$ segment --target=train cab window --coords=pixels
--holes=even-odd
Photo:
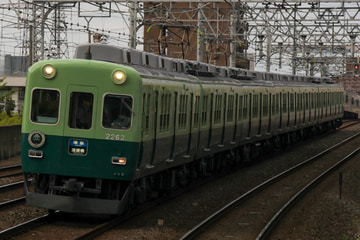
[[[130,128],[132,119],[132,113],[133,101],[131,96],[109,94],[104,97],[103,112],[102,124],[104,128],[119,129],[126,130]]]
[[[72,92],[70,97],[70,101],[69,120],[68,124],[70,128],[87,129],[91,129],[93,110],[93,98],[94,98],[92,93],[78,92]]]
[[[55,124],[58,122],[59,109],[60,99],[60,94],[57,90],[43,89],[35,89],[32,94],[31,117],[31,121],[36,123]]]

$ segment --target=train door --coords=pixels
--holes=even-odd
[[[65,113],[64,130],[63,146],[67,148],[67,151],[60,151],[65,156],[61,157],[61,161],[55,163],[60,165],[55,167],[71,169],[81,169],[83,170],[87,168],[79,159],[90,159],[94,150],[95,143],[94,139],[96,131],[97,109],[97,87],[89,87],[73,85],[69,85],[67,89],[66,104],[68,111]]]
[[[94,138],[95,134],[97,110],[96,106],[97,100],[97,87],[87,87],[83,86],[69,85],[67,91],[67,95],[66,104],[69,110],[65,115],[64,136],[74,136],[84,138]]]
[[[150,157],[151,158],[150,165],[151,166],[155,165],[154,164],[156,148],[157,136],[157,129],[158,111],[158,101],[159,93],[160,92],[156,91],[154,93],[154,104],[153,125],[153,140],[152,149],[152,153]]]
[[[239,107],[239,101],[238,99],[239,97],[237,93],[235,96],[235,107],[234,112],[235,110],[234,128],[232,139],[232,143],[235,143],[236,141],[237,132],[239,128],[238,123],[238,119],[241,117]]]
[[[223,105],[222,110],[223,110],[222,121],[222,127],[220,140],[219,145],[223,146],[224,142],[225,132],[226,124],[227,120],[226,122],[227,111],[230,106],[227,105],[227,99],[228,95],[225,93],[223,97],[224,97]]]
[[[283,103],[283,95],[281,92],[279,93],[280,99],[279,105],[280,107],[279,111],[280,109],[279,116],[279,129],[282,129],[283,113],[282,115],[283,109],[282,111],[283,106],[282,101]]]
[[[153,142],[155,140],[153,137],[154,132],[153,131],[153,123],[154,119],[152,115],[151,108],[154,101],[152,98],[152,90],[150,87],[146,87],[143,91],[144,92],[143,97],[143,108],[142,113],[143,111],[142,124],[142,155],[140,161],[139,159],[139,164],[150,165],[151,161],[151,156],[153,155],[153,151],[154,147]],[[140,165],[137,167],[140,168]]]
[[[190,117],[189,124],[189,130],[187,146],[186,155],[184,156],[189,157],[190,157],[190,152],[192,140],[193,128],[193,114],[194,108],[193,110],[194,102],[194,95],[192,92],[190,95],[190,112],[189,119]]]
[[[273,96],[274,95],[270,93],[269,95],[268,102],[269,100],[268,112],[269,116],[268,118],[268,122],[267,133],[270,133],[271,132],[272,118],[274,114],[274,108],[271,106],[274,106]]]
[[[173,125],[171,129],[173,130],[171,132],[172,138],[171,142],[172,141],[170,153],[169,159],[172,161],[175,148],[176,136],[176,124],[177,108],[178,110],[177,104],[178,98],[178,94],[176,91],[174,94],[174,102],[173,106],[174,106],[173,110],[170,109],[171,112],[172,110],[173,120]]]
[[[258,115],[257,115],[259,119],[258,122],[258,128],[257,135],[261,135],[262,131],[262,118],[264,117],[263,114],[263,106],[264,102],[263,93],[260,93],[258,100],[259,102],[259,107],[257,113],[258,111]]]
[[[293,88],[289,94],[289,116],[288,114],[289,118],[288,127],[292,127],[295,126],[296,119],[295,108],[295,96]]]
[[[247,136],[249,139],[251,134],[252,120],[252,107],[253,105],[252,100],[253,102],[252,98],[252,94],[250,93],[248,96],[248,131]]]
[[[213,113],[214,115],[213,111],[214,107],[213,109],[214,94],[212,92],[210,95],[210,104],[209,108],[210,106],[209,122],[209,131],[208,140],[207,149],[210,149],[212,133],[213,121]]]

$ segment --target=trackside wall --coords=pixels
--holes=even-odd
[[[20,155],[21,147],[21,125],[14,125],[10,126],[0,126],[0,160],[5,160],[17,155]]]

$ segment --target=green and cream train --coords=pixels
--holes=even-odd
[[[28,205],[68,212],[106,214],[120,214],[134,205],[145,201],[156,193],[164,193],[187,184],[197,178],[221,171],[224,167],[237,165],[245,161],[250,161],[268,149],[291,143],[321,131],[339,126],[343,115],[344,89],[324,79],[255,72],[163,57],[141,51],[100,44],[79,45],[74,59],[41,61],[35,64],[29,69],[27,78],[22,130],[22,167],[26,180],[33,176],[34,180],[24,186]]]

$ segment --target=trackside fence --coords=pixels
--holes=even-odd
[[[0,126],[0,160],[5,160],[15,156],[20,155],[21,149],[21,125],[14,125],[10,126]]]

